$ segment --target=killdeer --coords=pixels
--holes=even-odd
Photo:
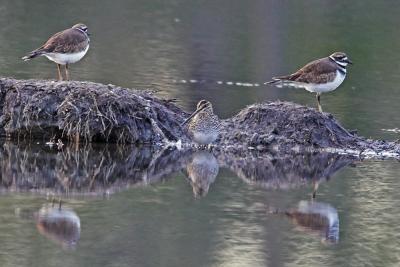
[[[283,212],[286,215],[297,225],[301,227],[299,229],[311,231],[310,233],[314,233],[318,234],[323,237],[323,241],[331,243],[339,243],[339,218],[338,214],[337,209],[330,205],[325,203],[313,201],[303,201],[305,200],[299,202],[297,208],[290,209]],[[278,211],[273,213],[282,213]]]
[[[42,207],[39,211],[35,213],[36,226],[40,234],[41,234],[60,245],[66,249],[72,249],[77,245],[80,238],[81,229],[80,220],[79,216],[71,209],[58,207],[52,207],[48,205]]]
[[[198,102],[196,111],[192,113],[190,117],[184,121],[181,125],[182,126],[189,122],[188,129],[192,137],[195,142],[201,145],[205,145],[209,144],[213,142],[218,138],[219,134],[220,122],[217,116],[213,112],[212,104],[208,101],[202,100]]]
[[[346,77],[346,69],[347,65],[352,63],[345,53],[341,52],[336,52],[328,57],[318,59],[309,63],[294,73],[286,76],[274,77],[272,81],[267,82],[264,84],[274,84],[278,86],[284,85],[303,88],[310,92],[315,92],[318,104],[319,111],[322,112],[322,108],[320,102],[320,94],[332,91],[339,87]]]
[[[61,72],[61,65],[65,65],[65,70],[66,80],[69,80],[68,64],[75,63],[82,59],[88,51],[90,39],[89,38],[88,28],[86,25],[79,23],[66,30],[57,33],[50,37],[46,43],[37,49],[32,51],[26,56],[22,58],[25,61],[35,58],[39,56],[46,56],[50,60],[57,64],[58,76],[59,80],[63,80]]]

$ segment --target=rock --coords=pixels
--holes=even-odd
[[[187,114],[177,107],[167,101],[152,96],[147,92],[88,82],[58,82],[38,80],[19,80],[2,78],[0,82],[0,120],[2,128],[0,135],[11,138],[42,139],[58,138],[91,142],[147,143],[156,143],[166,139],[175,141],[186,136],[179,125]]]
[[[68,82],[59,82],[40,80],[21,80],[2,78],[0,82],[0,137],[22,140],[69,140],[75,142],[139,143],[146,144],[159,144],[180,141],[184,143],[191,142],[186,130],[180,126],[188,114],[170,100],[160,99],[151,92],[124,88],[112,85],[105,85],[97,83],[72,81]],[[287,102],[272,102],[255,104],[244,108],[237,115],[222,121],[221,134],[216,143],[219,149],[239,153],[250,149],[259,151],[278,150],[282,152],[309,150],[343,150],[357,152],[367,150],[376,154],[399,156],[400,146],[393,142],[369,140],[357,135],[354,131],[350,132],[343,128],[331,114],[321,113],[314,109]]]

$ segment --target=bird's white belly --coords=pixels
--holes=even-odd
[[[83,51],[75,53],[70,54],[58,53],[50,53],[44,54],[48,59],[58,64],[60,64],[62,65],[75,63],[82,59],[85,55],[87,52],[89,48],[89,44],[86,49]]]
[[[337,71],[337,74],[334,80],[331,82],[323,84],[306,84],[305,87],[306,90],[312,92],[323,93],[332,91],[339,87],[340,85],[344,80],[346,76],[347,75],[340,73],[342,72]]]
[[[211,133],[195,132],[194,134],[193,132],[193,137],[194,141],[202,145],[210,144],[218,138],[218,133]]]

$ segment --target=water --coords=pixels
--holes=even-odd
[[[68,147],[58,151],[43,144],[35,145],[2,143],[0,147],[1,185],[0,266],[325,266],[397,266],[399,261],[399,167],[398,161],[371,161],[353,162],[325,156],[301,155],[292,158],[262,159],[245,162],[222,155],[200,156],[200,162],[208,162],[211,166],[204,180],[198,175],[188,175],[194,154],[177,155],[170,151],[161,152],[146,148],[101,146],[83,147],[78,151]],[[354,62],[343,85],[335,92],[322,96],[323,109],[332,113],[348,128],[355,129],[363,136],[396,140],[399,133],[381,130],[399,128],[400,120],[396,112],[400,96],[398,92],[399,71],[398,32],[400,4],[392,1],[179,1],[144,0],[130,1],[24,1],[1,0],[0,4],[1,16],[0,75],[18,78],[56,78],[56,66],[43,58],[26,63],[19,60],[25,53],[39,46],[50,34],[79,22],[87,24],[92,35],[91,47],[85,59],[70,67],[73,79],[111,83],[127,87],[157,89],[161,97],[178,98],[182,107],[191,111],[199,99],[205,98],[213,102],[217,114],[223,118],[231,116],[249,103],[281,99],[315,107],[315,96],[304,91],[263,86],[249,87],[214,83],[218,81],[261,84],[273,76],[292,72],[310,60],[328,55],[337,50],[344,50]],[[335,213],[338,218],[338,237],[326,238],[327,230],[335,232]],[[310,200],[314,188],[318,183],[317,198],[318,210]],[[207,80],[207,83],[175,82],[181,80]],[[323,214],[307,214],[304,207]],[[61,210],[58,210],[58,197],[62,196]]]
[[[277,266],[284,265],[307,266],[366,266],[386,266],[399,261],[398,237],[400,229],[398,225],[400,210],[396,204],[399,196],[400,183],[396,177],[400,169],[396,161],[374,161],[360,162],[330,154],[314,154],[275,158],[260,157],[247,161],[229,155],[201,152],[180,152],[168,149],[156,153],[147,147],[90,146],[77,150],[65,146],[62,151],[42,145],[19,145],[4,143],[1,148],[1,193],[0,203],[2,221],[0,232],[2,238],[0,260],[3,266],[130,266],[134,265],[145,266]],[[311,202],[311,194],[318,183],[316,199]]]

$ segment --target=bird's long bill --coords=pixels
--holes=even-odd
[[[351,64],[353,64],[353,62],[348,58],[347,57],[346,63]]]
[[[181,125],[182,126],[183,126],[191,120],[194,116],[205,108],[205,106],[203,107],[199,109],[198,109],[189,116]]]

